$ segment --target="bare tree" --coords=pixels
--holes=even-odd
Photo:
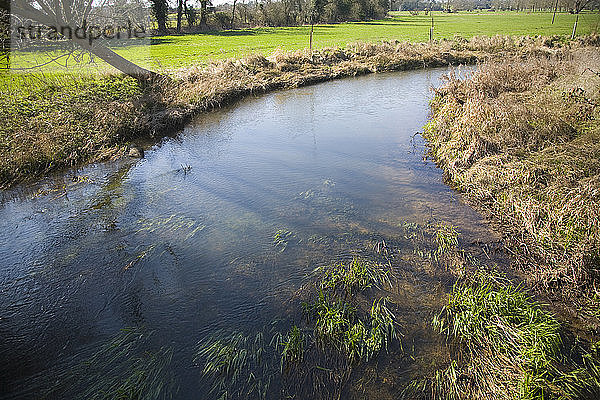
[[[232,30],[234,27],[235,13],[237,0],[233,0],[232,12],[230,26]]]
[[[208,7],[210,3],[210,0],[200,0],[201,9],[200,12],[200,25],[201,29],[206,29],[207,25],[207,19]]]
[[[184,9],[183,4],[183,0],[178,0],[177,3],[178,4],[177,11],[177,22],[176,31],[179,33],[181,33],[182,28],[182,24],[183,10]]]
[[[94,0],[18,0],[11,3],[10,14],[24,21],[33,21],[52,29],[55,33],[57,38],[64,39],[76,44],[83,49],[103,60],[120,71],[137,79],[145,80],[156,77],[157,74],[139,66],[121,56],[103,44],[99,39],[102,32],[99,27],[95,32],[90,32],[88,22],[92,16]]]

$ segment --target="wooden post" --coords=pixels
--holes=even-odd
[[[430,10],[431,16],[431,23],[429,39],[430,42],[433,41],[434,23],[433,14],[433,10]]]

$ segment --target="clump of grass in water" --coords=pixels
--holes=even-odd
[[[600,395],[600,360],[595,346],[590,353],[577,348],[583,355],[579,363],[565,355],[560,324],[552,314],[546,311],[522,290],[493,277],[478,277],[474,282],[461,282],[455,285],[447,305],[433,321],[435,329],[457,345],[461,355],[459,361],[453,360],[447,368],[436,371],[430,378],[413,382],[404,393],[413,399],[423,392],[436,399],[486,399],[491,397],[506,399],[592,399]]]
[[[572,371],[564,373],[557,380],[561,388],[565,394],[564,398],[573,399],[596,399],[600,398],[600,342],[596,342],[591,345],[589,350],[579,348],[578,351],[581,356],[580,362],[573,366]]]
[[[154,350],[148,350],[148,344],[151,334],[139,328],[126,328],[113,339],[104,345],[85,362],[71,371],[65,378],[60,380],[60,387],[55,387],[49,397],[55,397],[56,393],[63,397],[91,400],[117,399],[148,400],[172,398],[177,392],[174,382],[174,377],[170,369],[173,353],[172,348],[164,347]]]
[[[488,348],[494,352],[507,355],[531,374],[536,375],[547,368],[558,354],[561,343],[560,326],[555,318],[530,299],[528,295],[520,289],[509,285],[502,287],[495,287],[493,283],[485,281],[475,285],[459,284],[454,288],[448,304],[439,316],[434,319],[434,325],[438,331],[449,337],[455,337],[468,346],[469,350],[475,352],[482,348]]]
[[[303,304],[306,320],[304,326],[295,325],[285,334],[278,333],[273,329],[252,335],[236,332],[228,334],[219,332],[200,342],[195,353],[195,360],[202,368],[202,376],[210,386],[212,396],[225,399],[262,399],[278,394],[292,398],[318,398],[327,399],[338,398],[353,366],[371,360],[383,349],[387,349],[391,342],[398,339],[395,319],[385,298],[376,298],[369,302],[368,310],[363,310],[355,299],[359,294],[364,295],[372,287],[381,287],[389,282],[389,273],[377,264],[355,259],[350,262],[316,269],[317,279],[313,287],[318,294],[317,298]]]
[[[424,226],[417,225],[419,224],[406,222],[401,227],[405,230],[404,238],[412,242],[414,247],[413,253],[420,257],[438,262],[444,256],[449,256],[459,248],[459,238],[461,234],[458,230],[456,226],[445,222],[429,223]]]
[[[446,253],[453,250],[457,248],[459,241],[460,232],[457,229],[457,228],[450,224],[437,224],[435,231],[435,235],[434,237],[437,248],[435,251],[436,256]]]
[[[284,366],[287,368],[294,364],[302,362],[304,357],[305,343],[305,336],[301,329],[294,325],[287,334],[285,338],[281,343],[282,347],[281,364],[281,370],[284,371]]]
[[[284,344],[281,363],[288,394],[296,396],[308,396],[318,398],[339,398],[352,368],[358,364],[372,360],[393,341],[399,340],[395,319],[386,298],[378,298],[368,301],[369,307],[364,310],[365,298],[369,293],[368,289],[375,287],[381,288],[390,281],[389,272],[379,265],[355,258],[350,263],[341,263],[315,269],[318,278],[314,284],[316,297],[302,304],[306,321],[303,329],[294,326],[287,335]],[[363,301],[358,301],[359,295]]]
[[[317,300],[311,304],[305,304],[305,311],[308,317],[314,321],[313,334],[313,339],[318,348],[325,350],[329,347],[333,348],[348,360],[351,365],[362,361],[367,362],[387,346],[390,341],[397,338],[393,313],[389,310],[385,299],[380,298],[373,301],[370,312],[364,317],[359,316],[355,307],[342,300],[332,300],[321,292]]]
[[[379,266],[357,258],[356,257],[349,263],[340,263],[329,266],[316,268],[315,272],[322,273],[318,284],[321,290],[336,292],[341,291],[346,299],[354,293],[363,291],[374,286],[380,288],[384,285],[390,283],[389,271]]]
[[[210,393],[219,399],[266,399],[273,389],[271,384],[280,375],[276,364],[276,360],[269,351],[274,351],[277,345],[275,341],[278,336],[274,335],[271,341],[267,339],[262,331],[252,335],[247,335],[241,332],[234,332],[229,334],[218,332],[199,343],[195,353],[194,361],[202,366],[202,377],[208,381],[211,388]]]

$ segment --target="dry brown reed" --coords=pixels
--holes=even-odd
[[[501,223],[511,251],[520,258],[531,282],[573,298],[581,295],[585,305],[600,299],[599,281],[600,277],[600,77],[600,57],[596,48],[562,49],[553,55],[537,55],[526,58],[518,57],[485,63],[472,76],[465,79],[450,74],[445,85],[436,91],[432,104],[433,116],[425,131],[432,156],[444,170],[450,182]],[[598,316],[597,307],[587,307],[587,314]],[[597,38],[586,42],[597,43]]]

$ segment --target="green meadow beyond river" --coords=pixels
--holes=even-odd
[[[440,85],[446,68],[363,76],[247,98],[230,107],[203,114],[177,134],[145,149],[145,159],[126,158],[87,166],[2,192],[0,207],[0,374],[2,399],[103,398],[103,393],[120,393],[125,399],[128,386],[143,390],[143,398],[217,399],[227,391],[222,380],[206,378],[206,362],[198,350],[210,338],[261,337],[266,346],[259,360],[246,364],[235,386],[248,384],[247,376],[265,387],[265,398],[281,398],[280,353],[270,344],[302,319],[302,290],[315,268],[360,257],[388,263],[396,278],[388,292],[403,345],[393,345],[374,359],[354,367],[341,398],[397,398],[404,383],[422,373],[447,354],[444,340],[430,330],[430,322],[446,301],[454,281],[449,271],[433,260],[419,256],[428,227],[446,225],[458,230],[461,246],[481,248],[487,261],[503,265],[503,255],[492,250],[499,240],[480,215],[463,202],[460,195],[444,184],[442,171],[426,158],[426,145],[418,133],[428,121],[431,87]],[[276,373],[264,375],[270,361]],[[469,68],[456,72],[467,75]]]

